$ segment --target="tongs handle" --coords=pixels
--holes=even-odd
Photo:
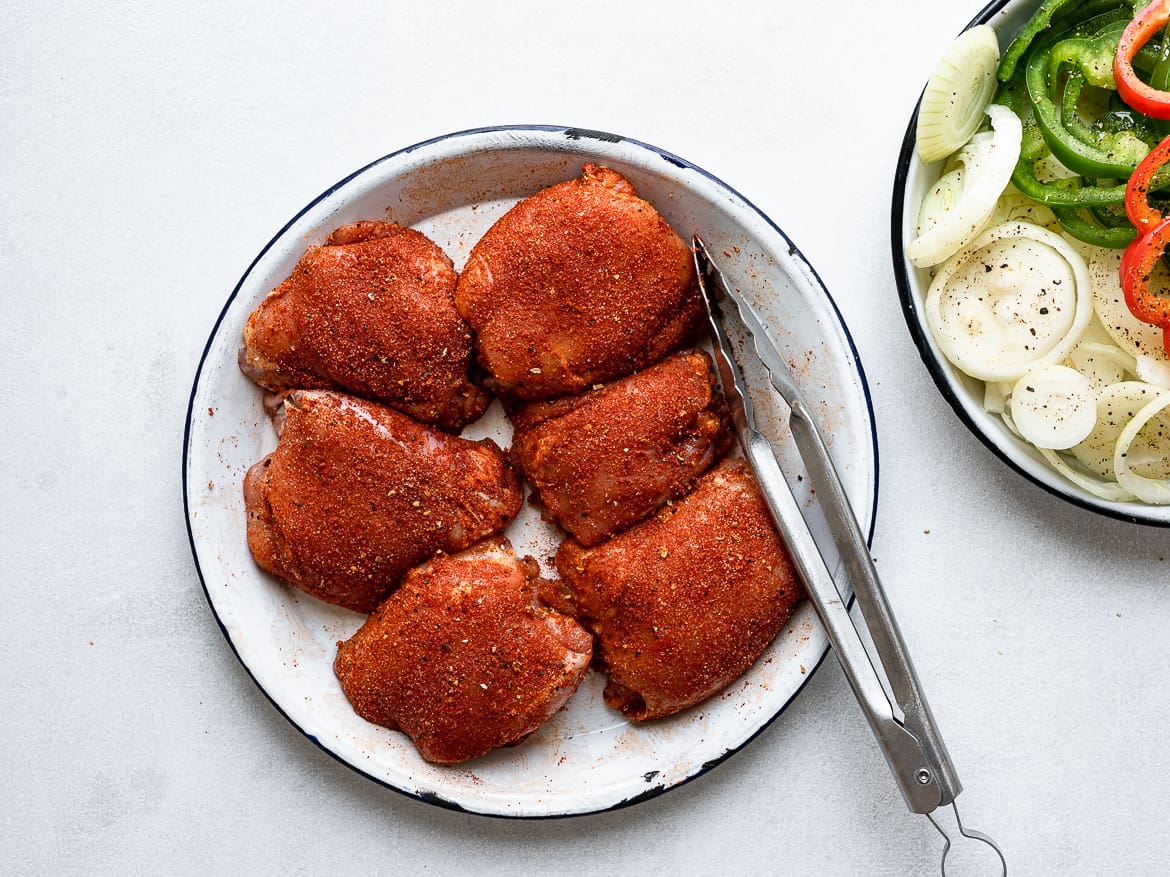
[[[791,556],[853,691],[913,812],[928,813],[941,805],[942,792],[936,773],[919,740],[895,716],[890,702],[816,543],[807,527],[795,524],[803,521],[798,503],[782,473],[767,438],[752,428],[744,449],[754,468],[764,499],[786,543]]]
[[[927,702],[904,640],[889,604],[867,544],[821,434],[803,398],[797,393],[790,397],[790,427],[801,439],[797,444],[811,481],[815,488],[822,513],[839,549],[843,565],[890,687],[903,713],[903,724],[912,731],[926,752],[941,791],[940,805],[952,804],[962,787]]]

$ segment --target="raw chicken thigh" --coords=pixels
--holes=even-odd
[[[712,696],[745,672],[784,626],[800,593],[791,564],[777,534],[752,476],[742,460],[729,460],[702,477],[689,497],[662,508],[650,518],[590,550],[569,538],[559,548],[555,563],[563,581],[556,605],[576,617],[597,636],[598,661],[606,666],[610,677],[604,694],[607,703],[637,721],[669,715]]]
[[[467,373],[472,351],[470,331],[453,306],[456,275],[450,259],[422,233],[386,222],[359,222],[336,229],[322,246],[310,247],[290,276],[266,297],[247,322],[239,358],[241,368],[254,381],[273,392],[311,388],[344,390],[391,405],[419,420],[453,430],[481,416],[491,399],[485,391],[470,384]]]
[[[278,449],[250,469],[244,481],[249,547],[260,566],[317,598],[361,612],[369,612],[392,591],[406,571],[439,551],[457,551],[504,529],[521,508],[520,484],[499,448],[489,440],[476,442],[454,437],[418,423],[387,406],[328,391],[296,391],[289,397]]]
[[[484,383],[505,394],[528,400],[578,392],[595,383],[620,377],[656,361],[694,336],[701,316],[691,250],[650,204],[638,197],[630,183],[613,170],[586,163],[581,178],[554,185],[515,205],[489,229],[472,251],[456,290],[456,306],[477,334],[477,361],[492,376]]]
[[[439,556],[407,574],[400,588],[377,609],[351,639],[341,644],[333,667],[357,714],[374,723],[407,733],[427,761],[449,764],[479,756],[496,747],[518,742],[559,711],[577,688],[591,661],[592,638],[576,621],[544,606],[540,592],[550,584],[538,578],[537,563],[529,557],[518,561],[506,539],[496,537],[453,556]]]
[[[594,545],[645,516],[670,498],[684,494],[730,444],[725,407],[713,392],[714,380],[707,354],[692,350],[675,355],[632,376],[579,395],[525,405],[514,414],[513,457],[538,496],[548,518],[560,524],[583,545]]]

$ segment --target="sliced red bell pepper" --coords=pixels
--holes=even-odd
[[[1127,305],[1136,318],[1144,322],[1170,330],[1170,296],[1160,296],[1150,288],[1150,278],[1155,266],[1170,242],[1170,218],[1166,218],[1154,225],[1133,243],[1123,257],[1120,278]]]
[[[1149,205],[1148,195],[1155,173],[1170,160],[1170,135],[1161,141],[1137,166],[1126,185],[1125,206],[1128,218],[1138,230],[1140,235],[1162,220],[1162,214]]]
[[[1135,255],[1141,250],[1143,242],[1143,234],[1139,234],[1124,250],[1122,256],[1119,268],[1119,275],[1123,291],[1127,285],[1133,282],[1128,278]]]
[[[1140,80],[1133,67],[1133,59],[1141,48],[1155,35],[1170,22],[1170,0],[1155,0],[1140,11],[1126,27],[1119,41],[1114,61],[1114,76],[1119,96],[1133,109],[1152,118],[1164,120],[1170,119],[1170,92],[1159,90]]]

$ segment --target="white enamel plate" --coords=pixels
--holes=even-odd
[[[876,440],[866,382],[845,325],[815,272],[780,229],[736,192],[694,165],[645,144],[598,132],[537,126],[469,131],[432,140],[385,157],[346,178],[308,205],[259,254],[231,294],[211,334],[196,376],[190,404],[183,462],[184,494],[192,549],[212,610],[240,660],[269,699],[297,728],[342,762],[392,789],[443,806],[496,816],[545,817],[596,812],[644,800],[697,776],[746,744],[785,708],[826,655],[828,642],[808,603],[802,601],[790,622],[750,671],[721,694],[673,717],[636,727],[602,702],[603,678],[592,670],[568,707],[522,743],[451,768],[424,763],[405,736],[370,724],[354,715],[331,669],[337,643],[359,627],[364,617],[320,602],[288,587],[256,567],[247,547],[242,482],[248,468],[276,446],[276,437],[261,407],[261,391],[241,374],[235,360],[246,318],[268,292],[289,273],[308,245],[322,241],[335,226],[362,219],[387,219],[419,229],[443,248],[460,269],[474,243],[509,206],[546,186],[578,176],[587,160],[606,165],[626,176],[684,238],[701,232],[731,281],[751,296],[769,323],[820,419],[858,518],[872,530],[877,484]],[[757,393],[757,418],[773,439],[792,485],[809,507],[815,507],[775,398]],[[527,505],[506,533],[519,553],[533,555],[548,574],[559,533]],[[508,444],[511,430],[496,404],[464,434]],[[766,381],[748,368],[748,381],[760,388]]]

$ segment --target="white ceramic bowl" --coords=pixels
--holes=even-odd
[[[909,122],[897,166],[892,207],[892,251],[895,273],[905,319],[923,360],[938,387],[962,422],[998,457],[1023,476],[1058,497],[1095,513],[1139,524],[1170,527],[1170,506],[1155,506],[1137,502],[1105,501],[1060,476],[1032,446],[1012,434],[1001,419],[983,409],[983,384],[957,370],[941,352],[928,327],[921,307],[930,284],[930,271],[913,267],[904,257],[904,244],[914,237],[920,200],[940,176],[942,162],[924,166],[915,153],[916,110]],[[1040,4],[1038,0],[997,0],[983,9],[967,27],[987,23],[996,30],[1002,50]],[[946,46],[938,46],[940,57]]]
[[[808,603],[801,603],[791,621],[752,670],[717,697],[668,719],[634,727],[602,702],[603,679],[592,670],[568,707],[523,743],[450,768],[424,763],[405,736],[373,725],[355,716],[331,670],[336,644],[360,626],[362,616],[317,601],[282,584],[256,567],[247,548],[241,483],[247,468],[275,446],[276,438],[261,406],[261,393],[236,367],[236,353],[247,316],[292,268],[308,244],[319,242],[337,225],[360,219],[388,219],[423,230],[461,266],[478,237],[514,202],[555,182],[577,177],[585,161],[604,163],[623,173],[683,236],[702,231],[732,281],[751,294],[773,327],[829,437],[851,501],[871,533],[876,504],[877,454],[869,396],[856,352],[834,305],[812,269],[781,230],[733,190],[688,162],[645,144],[603,133],[539,126],[467,131],[422,143],[383,158],[347,177],[308,205],[262,250],[232,293],[210,336],[192,391],[184,453],[184,495],[193,552],[212,610],[239,659],[274,705],[313,741],[346,764],[389,787],[435,804],[484,814],[533,817],[578,814],[628,805],[677,786],[717,764],[757,735],[794,697],[827,653],[827,640]],[[809,506],[813,505],[777,402],[766,390],[755,398],[762,426],[771,432],[793,486]],[[558,532],[528,506],[506,532],[518,551],[536,556],[548,574]],[[511,432],[497,405],[464,433],[508,443]],[[767,386],[758,373],[753,385]]]

